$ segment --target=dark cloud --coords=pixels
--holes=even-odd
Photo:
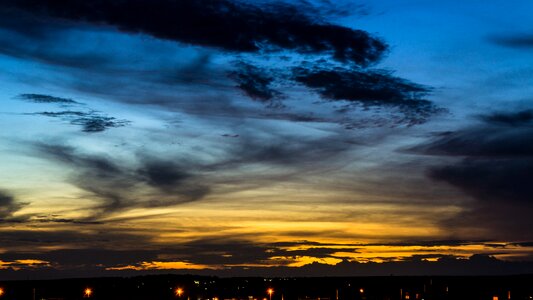
[[[470,158],[462,161],[458,164],[433,169],[430,173],[431,178],[447,182],[461,189],[480,201],[489,202],[493,201],[509,203],[523,203],[524,209],[533,207],[531,196],[533,192],[533,159],[474,159]]]
[[[355,252],[363,244],[328,244],[310,241],[263,243],[241,240],[229,237],[203,238],[179,244],[156,244],[150,240],[148,236],[97,228],[90,231],[30,231],[20,230],[16,232],[2,231],[0,235],[0,241],[6,250],[2,255],[2,260],[6,262],[29,259],[45,261],[51,270],[71,271],[80,274],[86,272],[99,271],[101,276],[112,273],[108,268],[132,266],[142,267],[143,263],[180,261],[198,265],[210,265],[212,269],[192,271],[197,274],[216,274],[220,276],[317,276],[326,272],[332,276],[407,275],[446,275],[515,274],[530,270],[533,266],[526,262],[506,262],[487,255],[474,255],[467,259],[437,253],[420,255],[415,254],[398,260],[393,258],[383,258],[384,263],[367,263],[351,262],[346,259],[335,265],[328,265],[315,263],[296,268],[287,266],[302,257],[329,258],[339,258],[337,252]],[[469,245],[468,241],[435,242],[435,246]],[[39,249],[52,247],[60,244],[63,249],[44,251]],[[188,272],[192,270],[182,269],[174,272]],[[430,263],[429,258],[438,260]],[[390,244],[374,244],[385,246]]]
[[[70,180],[73,184],[88,192],[91,196],[104,202],[94,210],[96,215],[105,214],[132,207],[149,207],[168,206],[200,199],[209,193],[209,188],[194,175],[176,162],[172,161],[164,161],[147,157],[139,158],[139,167],[117,162],[104,155],[92,155],[80,153],[68,146],[53,144],[37,144],[35,148],[37,153],[41,156],[63,164],[72,170],[72,175]]]
[[[66,104],[81,104],[71,99],[52,96],[48,95],[38,94],[22,94],[17,97],[19,98],[29,102],[38,103],[45,103]]]
[[[4,9],[16,8],[39,15],[68,20],[114,26],[123,31],[134,33],[142,32],[159,38],[173,40],[189,44],[219,48],[239,52],[254,52],[284,49],[296,51],[301,53],[330,54],[339,61],[351,62],[361,65],[367,65],[380,59],[387,48],[384,43],[365,32],[327,23],[299,11],[298,7],[289,4],[260,7],[241,2],[204,0],[192,0],[180,1],[160,0],[147,2],[142,0],[122,1],[93,1],[89,3],[79,0],[65,2],[26,0],[9,0],[2,3]]]
[[[131,122],[125,120],[121,120],[111,117],[100,115],[96,113],[92,113],[84,117],[72,119],[71,122],[73,124],[82,126],[82,131],[91,133],[104,131],[110,128],[114,128],[121,127],[125,126]]]
[[[334,1],[328,0],[310,1],[304,0],[298,1],[298,5],[303,6],[309,7],[309,10],[314,12],[317,15],[323,14],[327,16],[338,17],[344,17],[357,15],[358,16],[364,16],[369,15],[371,10],[369,6],[365,4],[361,4],[350,1],[342,1],[336,0]]]
[[[183,172],[176,168],[167,168],[166,163],[167,162],[153,161],[147,163],[140,171],[139,173],[146,178],[146,179],[150,184],[158,186],[168,186],[170,187],[179,183],[189,178],[191,176]]]
[[[294,69],[294,79],[299,82],[311,88],[316,89],[325,97],[329,99],[336,100],[358,101],[370,104],[384,104],[382,103],[397,105],[420,105],[418,102],[426,103],[418,98],[429,92],[427,88],[394,76],[389,72],[382,70],[353,69],[337,68],[330,69],[298,67]]]
[[[13,214],[22,208],[25,204],[17,201],[16,200],[13,196],[8,193],[4,191],[0,190],[0,222],[5,222],[16,221],[16,218],[13,217]]]
[[[160,0],[150,3],[138,0],[124,2],[118,1],[99,1],[89,4],[78,0],[60,5],[50,1],[6,1],[0,6],[9,18],[21,15],[24,21],[5,22],[6,30],[18,33],[3,36],[0,51],[10,56],[33,60],[54,66],[58,75],[47,80],[61,86],[107,99],[129,103],[157,105],[194,114],[231,116],[236,118],[259,115],[257,110],[241,106],[235,101],[219,102],[231,84],[227,79],[227,70],[211,68],[209,50],[204,50],[196,57],[187,57],[187,63],[176,66],[172,62],[181,48],[158,45],[158,55],[170,58],[165,63],[151,62],[140,70],[130,63],[132,59],[145,62],[146,48],[136,49],[123,55],[121,51],[109,51],[108,47],[95,49],[86,38],[88,34],[95,34],[93,25],[111,24],[126,33],[141,32],[160,38],[229,50],[234,53],[249,52],[262,55],[272,50],[278,50],[299,60],[306,59],[322,64],[332,60],[321,59],[330,54],[347,68],[334,70],[315,68],[297,77],[269,67],[269,63],[255,61],[254,65],[242,62],[229,74],[243,92],[252,99],[265,103],[268,108],[285,108],[284,96],[276,84],[284,83],[293,88],[296,81],[316,90],[325,98],[378,107],[384,105],[400,112],[358,121],[347,118],[323,118],[349,129],[374,126],[422,124],[438,110],[432,103],[419,97],[428,89],[394,76],[384,71],[350,67],[366,66],[379,61],[386,51],[386,44],[364,32],[330,24],[323,18],[333,14],[343,14],[361,10],[341,9],[345,12],[330,13],[326,7],[339,7],[328,1],[302,3],[297,8],[294,4],[278,3],[247,4],[240,2],[204,0],[200,1],[180,1]],[[98,132],[110,128],[124,126],[127,122],[103,116],[74,120],[87,132]],[[324,76],[325,72],[336,72],[341,79],[335,83],[313,83],[312,76]],[[176,96],[192,91],[200,97],[188,101]],[[41,27],[44,33],[27,33],[24,27]],[[356,98],[356,89],[367,94]],[[358,81],[348,74],[359,72]],[[216,90],[218,95],[213,100],[210,92]],[[102,31],[103,41],[109,43],[108,38]],[[128,15],[122,10],[127,5]],[[202,26],[196,26],[196,21],[201,22]],[[31,75],[23,74],[24,80]]]
[[[533,141],[527,138],[533,131],[533,115],[531,110],[525,110],[516,112],[499,112],[480,116],[479,118],[483,123],[452,132],[439,133],[430,143],[416,147],[412,149],[418,152],[434,155],[455,156],[474,158],[479,158],[483,157],[489,159],[532,158],[533,154]]]
[[[69,218],[63,218],[57,215],[34,215],[36,216],[31,216],[25,221],[28,223],[53,223],[68,224],[91,225],[99,225],[103,224],[103,222],[93,221],[88,221]]]
[[[157,251],[153,250],[113,250],[88,248],[90,249],[66,249],[40,253],[26,252],[22,251],[3,254],[3,259],[10,261],[23,260],[29,258],[49,262],[53,265],[62,268],[70,268],[82,266],[87,267],[106,266],[110,266],[128,264],[133,264],[142,261],[157,260]]]
[[[441,110],[429,101],[422,98],[431,91],[426,87],[419,85],[398,77],[393,76],[391,72],[380,70],[371,70],[355,68],[324,68],[316,67],[312,68],[298,67],[293,70],[293,76],[294,80],[310,88],[314,89],[324,98],[331,101],[337,101],[341,100],[360,104],[364,106],[384,107],[382,106],[394,107],[400,110],[405,115],[409,123],[415,124],[424,122],[431,116]]]
[[[533,149],[533,143],[524,137],[532,133],[532,129],[520,127],[515,129],[508,127],[500,127],[486,126],[488,127],[468,128],[454,132],[445,133],[440,135],[430,143],[416,148],[417,151],[422,151],[427,154],[436,155],[467,157],[483,157],[495,159],[497,158],[508,159],[513,157],[520,158],[531,156]]]
[[[354,250],[340,247],[335,247],[335,245],[328,245],[334,247],[326,247],[327,245],[319,243],[312,247],[313,242],[309,243],[288,242],[284,243],[260,243],[242,240],[238,240],[229,237],[223,238],[202,239],[180,245],[180,250],[173,250],[175,254],[179,254],[179,258],[198,264],[217,265],[239,265],[248,264],[252,265],[263,264],[272,264],[274,257],[279,258],[276,263],[290,264],[296,261],[298,257],[307,256],[322,258],[332,257],[332,254],[339,252],[349,252]],[[284,249],[296,246],[312,246],[306,249]],[[282,263],[281,258],[287,259]]]
[[[423,240],[419,241],[409,241],[390,243],[364,244],[367,246],[412,246],[435,247],[448,246],[451,247],[456,246],[460,246],[484,243],[487,241],[481,240],[432,240],[426,241]]]
[[[15,230],[11,230],[11,228],[2,228],[0,236],[0,242],[5,249],[10,249],[11,252],[20,252],[31,253],[48,252],[41,250],[44,248],[58,246],[65,248],[83,249],[94,248],[99,249],[136,248],[140,245],[144,245],[149,248],[149,237],[142,235],[99,226],[97,225],[89,229],[84,227],[84,230],[76,230],[76,227],[72,227],[68,230],[55,229],[53,230],[27,230],[23,229]]]
[[[461,157],[459,161],[431,168],[428,173],[431,179],[451,184],[477,201],[465,206],[465,213],[461,214],[456,218],[448,221],[446,225],[457,228],[482,228],[488,236],[492,235],[503,238],[522,240],[532,238],[529,228],[533,228],[533,222],[530,216],[533,212],[533,202],[531,196],[533,192],[533,131],[531,111],[496,113],[480,117],[483,123],[465,128],[460,130],[439,135],[431,142],[414,149],[425,154],[446,156]]]
[[[499,36],[490,37],[489,40],[490,41],[498,45],[512,48],[523,49],[528,49],[533,48],[533,35],[527,35],[522,35]]]
[[[277,112],[274,112],[270,113],[264,113],[261,115],[269,119],[285,120],[295,122],[330,122],[334,123],[337,122],[336,120],[323,118],[315,116],[312,114],[299,114],[291,113]]]
[[[281,96],[281,93],[270,86],[274,80],[273,77],[266,73],[266,70],[242,62],[237,65],[237,70],[230,72],[229,76],[233,78],[239,85],[237,86],[253,99],[267,103],[271,106],[279,106],[279,102],[272,101],[273,99]]]
[[[42,112],[32,113],[32,115],[38,115],[55,118],[59,118],[73,125],[78,125],[82,127],[82,131],[90,133],[102,132],[108,129],[122,127],[127,125],[131,122],[127,120],[122,120],[112,117],[107,116],[95,111],[86,112],[74,111],[61,111],[57,112]]]
[[[529,241],[530,242],[526,242],[514,243],[514,245],[515,245],[523,247],[533,247],[533,242]]]
[[[496,125],[502,125],[519,126],[528,124],[533,125],[533,110],[523,110],[525,111],[514,112],[508,113],[510,112],[502,112],[494,113],[489,115],[481,116],[481,119],[488,123],[492,123]]]

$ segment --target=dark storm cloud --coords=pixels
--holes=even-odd
[[[530,216],[533,212],[533,151],[533,120],[530,109],[525,111],[495,113],[480,117],[483,123],[460,130],[439,135],[430,143],[415,149],[426,154],[458,157],[462,158],[457,162],[431,168],[428,173],[430,178],[451,184],[476,200],[476,202],[466,205],[464,213],[446,223],[447,226],[459,228],[483,228],[488,230],[487,234],[492,234],[498,237],[521,240],[533,238],[529,229],[533,227],[533,221]]]
[[[81,104],[71,99],[52,96],[48,95],[38,94],[22,94],[17,97],[19,98],[26,101],[36,103],[46,103],[67,104]]]
[[[246,63],[239,63],[237,66],[237,70],[230,72],[229,75],[232,78],[238,83],[238,87],[247,95],[251,98],[262,102],[269,103],[271,106],[277,104],[271,100],[281,96],[280,92],[272,88],[271,85],[274,79],[271,75],[267,74],[266,70],[256,67]]]
[[[73,184],[104,202],[96,210],[95,214],[105,214],[132,207],[150,207],[167,206],[200,199],[209,193],[209,188],[202,183],[196,176],[188,171],[176,161],[164,161],[147,157],[143,157],[136,162],[139,166],[132,165],[117,162],[104,155],[93,155],[83,154],[68,146],[53,144],[37,144],[35,148],[38,154],[44,157],[63,164],[71,169],[72,173],[70,180]]]
[[[61,19],[99,24],[106,24],[114,26],[123,31],[134,33],[142,32],[160,38],[196,45],[212,47],[239,52],[254,52],[284,49],[296,51],[301,53],[330,54],[336,59],[340,61],[366,65],[377,61],[381,58],[387,47],[384,43],[365,32],[323,22],[304,13],[299,12],[298,8],[289,4],[263,7],[259,7],[242,2],[203,0],[172,1],[168,0],[146,1],[139,0],[123,1],[105,1],[101,0],[88,2],[79,0],[65,2],[26,0],[9,0],[2,3],[4,9],[16,8],[38,15]]]
[[[528,49],[533,48],[533,35],[527,35],[522,35],[499,36],[490,37],[489,40],[492,42],[498,45],[499,45],[512,48],[523,49]]]

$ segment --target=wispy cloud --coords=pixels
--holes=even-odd
[[[17,97],[19,98],[26,101],[36,103],[45,103],[64,104],[80,104],[80,103],[68,98],[64,98],[47,95],[39,94],[22,94]]]
[[[53,118],[58,118],[73,125],[78,125],[82,127],[82,131],[85,132],[92,133],[101,132],[111,128],[123,127],[131,123],[127,120],[122,120],[114,118],[93,110],[81,111],[68,110],[66,111],[50,111],[31,113],[31,115],[38,115]],[[85,104],[70,99],[40,94],[22,94],[17,97],[18,98],[35,103],[54,104],[59,104],[63,106],[67,105],[82,108]]]
[[[131,207],[155,207],[168,206],[200,199],[209,193],[209,188],[194,174],[188,171],[186,165],[182,166],[176,162],[148,157],[143,157],[138,160],[139,166],[121,163],[113,160],[105,155],[94,155],[81,153],[69,146],[54,144],[36,144],[35,149],[40,156],[62,164],[75,172],[69,181],[102,202],[99,206],[94,208],[95,217],[117,212]]]

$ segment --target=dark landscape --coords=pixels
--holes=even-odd
[[[71,0],[0,0],[0,300],[106,299],[113,300],[345,300],[374,299],[533,300],[533,0],[525,0]]]
[[[275,300],[305,300],[320,299],[324,300],[393,299],[509,299],[531,299],[533,295],[533,275],[513,276],[489,276],[475,277],[431,276],[409,277],[396,276],[380,277],[346,277],[272,278],[248,277],[226,278],[186,275],[150,275],[127,278],[110,277],[106,278],[70,279],[39,281],[10,281],[1,283],[4,293],[1,299],[66,299],[110,299],[121,300],[146,299],[221,300],[225,299],[260,300],[270,299]]]

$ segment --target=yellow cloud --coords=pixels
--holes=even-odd
[[[116,267],[110,267],[105,269],[110,270],[176,270],[185,269],[194,270],[213,269],[217,269],[216,267],[205,265],[189,263],[190,262],[176,261],[163,262],[161,261],[153,261],[149,262],[142,262],[138,265],[132,265]]]

